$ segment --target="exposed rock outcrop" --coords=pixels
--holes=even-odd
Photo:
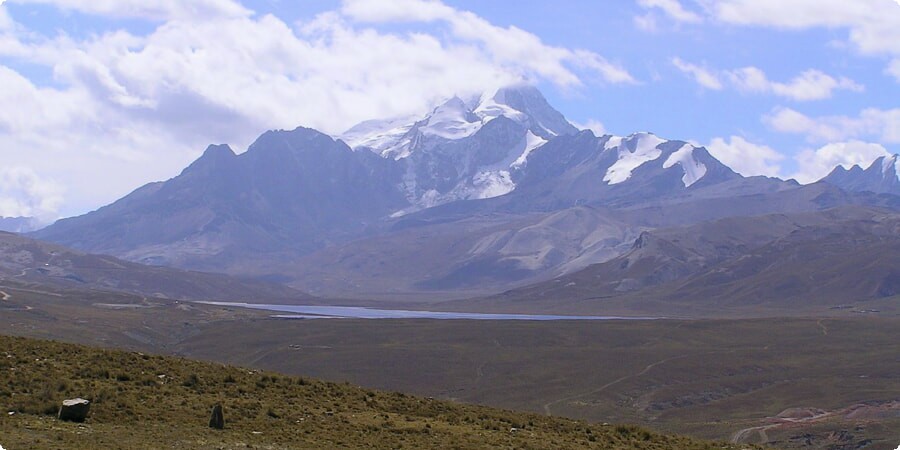
[[[223,409],[221,404],[217,404],[213,407],[209,423],[209,427],[215,429],[224,429],[225,423]]]
[[[64,400],[58,414],[58,420],[76,422],[83,422],[86,420],[90,407],[90,401],[80,398],[73,399]]]

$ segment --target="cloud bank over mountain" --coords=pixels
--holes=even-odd
[[[824,175],[818,168],[827,160],[809,163],[826,146],[842,146],[848,160],[872,159],[871,145],[880,145],[893,154],[898,141],[896,105],[870,103],[884,96],[873,94],[898,87],[900,9],[890,0],[863,2],[812,1],[782,2],[643,0],[599,7],[589,2],[561,10],[568,20],[591,20],[591,27],[540,20],[550,12],[540,4],[504,12],[491,5],[462,7],[450,0],[405,0],[388,3],[369,0],[346,0],[327,8],[252,0],[148,1],[8,0],[0,8],[0,101],[16,107],[0,110],[0,154],[6,165],[31,172],[54,192],[51,196],[7,188],[1,200],[10,205],[39,205],[40,215],[71,215],[105,204],[146,182],[171,178],[209,143],[227,143],[241,153],[263,130],[306,126],[334,134],[367,119],[419,115],[456,94],[462,97],[524,80],[542,87],[572,120],[594,130],[625,134],[646,130],[708,143],[744,141],[745,161],[764,161],[738,168],[746,173],[814,178]],[[805,33],[810,58],[782,71],[760,57],[712,55],[709,61],[691,52],[701,35],[725,28],[740,33]],[[724,109],[733,100],[744,106],[737,121],[704,103],[714,97]],[[878,71],[852,72],[832,54],[866,65],[879,65]],[[682,120],[680,112],[699,100],[691,114],[704,122]],[[642,126],[646,122],[680,128],[678,133]],[[824,42],[816,32],[832,30],[839,38]],[[666,39],[665,56],[656,53],[659,38]],[[694,83],[700,90],[686,92],[678,83]]]

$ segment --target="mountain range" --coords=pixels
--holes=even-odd
[[[28,217],[0,217],[0,231],[19,233],[25,233],[34,231],[40,228],[39,222],[36,218]]]
[[[889,157],[885,156],[879,157],[866,169],[856,165],[852,166],[849,170],[840,165],[835,168],[823,181],[833,184],[849,191],[866,191],[878,193],[885,193],[900,195],[900,155],[896,154]]]
[[[888,209],[853,206],[844,206],[823,211],[728,218],[686,226],[644,231],[628,251],[605,262],[547,281],[516,289],[494,296],[446,305],[452,308],[500,311],[512,309],[531,312],[547,311],[577,313],[596,310],[601,304],[606,311],[698,317],[740,311],[781,315],[826,311],[830,308],[841,309],[871,300],[900,296],[900,214]]]
[[[600,137],[572,126],[533,86],[510,86],[472,98],[451,98],[420,117],[364,122],[335,137],[307,128],[264,132],[242,155],[223,145],[212,145],[175,179],[148,184],[110,205],[79,217],[64,219],[30,236],[89,252],[112,255],[132,262],[244,276],[283,284],[319,296],[361,298],[439,300],[486,295],[562,279],[589,270],[608,271],[596,277],[616,296],[696,275],[741,253],[773,245],[787,230],[798,231],[770,217],[816,214],[853,231],[837,211],[871,210],[890,217],[900,209],[900,174],[897,157],[880,159],[868,168],[837,169],[821,182],[807,185],[775,178],[741,176],[702,148],[684,141],[667,140],[650,133]],[[677,256],[687,251],[656,240],[673,229],[705,235],[707,223],[725,223],[747,233],[738,245],[707,245],[700,259]],[[645,262],[613,270],[633,259],[670,261],[644,275],[630,273]],[[876,296],[894,291],[873,289]],[[856,214],[852,221],[870,221]]]
[[[316,299],[283,285],[221,274],[194,272],[165,267],[149,266],[121,260],[111,256],[89,254],[54,244],[31,239],[15,233],[0,232],[0,287],[58,296],[63,292],[79,297],[83,297],[101,293],[114,293],[147,298],[175,300],[218,300],[268,302],[275,302],[288,300],[315,303]]]

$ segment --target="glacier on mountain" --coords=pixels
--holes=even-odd
[[[628,148],[630,146],[620,144],[615,147],[618,151],[618,159],[608,170],[603,180],[612,185],[621,183],[629,179],[633,171],[645,163],[658,159],[662,154],[658,147],[666,141],[650,133],[639,133],[633,136],[635,139],[629,139],[628,142],[635,142],[633,150]]]
[[[685,187],[689,187],[701,179],[706,174],[707,170],[706,166],[695,158],[693,154],[695,147],[690,144],[685,144],[678,150],[672,153],[663,165],[664,170],[670,168],[678,163],[684,170],[684,175],[682,179]]]
[[[365,148],[384,157],[393,156],[409,146],[409,139],[404,139],[415,124],[414,117],[404,117],[388,120],[371,120],[363,122],[353,127],[337,137],[345,142],[348,146],[354,149]]]
[[[519,157],[509,166],[516,169],[523,167],[527,162],[528,156],[536,149],[547,142],[546,140],[535,135],[530,130],[526,133],[525,140],[525,147]]]
[[[449,100],[435,109],[425,121],[419,130],[424,136],[436,136],[444,139],[453,140],[463,139],[472,135],[482,128],[483,123],[481,119],[469,110],[468,106],[458,97],[454,97]]]

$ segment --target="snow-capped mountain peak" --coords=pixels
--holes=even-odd
[[[479,100],[478,104],[473,112],[485,123],[500,116],[506,117],[520,123],[525,123],[527,120],[527,115],[524,113],[511,107],[505,103],[505,92],[501,89],[492,92],[490,95],[482,95]]]
[[[373,120],[360,123],[337,137],[354,149],[368,149],[384,157],[401,159],[416,151],[416,147],[424,147],[423,139],[436,138],[446,140],[457,140],[467,138],[475,134],[487,123],[501,116],[516,122],[544,140],[563,134],[575,134],[578,130],[565,119],[563,115],[551,107],[539,90],[531,86],[520,85],[501,88],[485,92],[468,103],[457,96],[451,97],[423,116],[417,118],[407,117],[389,120]]]
[[[560,135],[574,134],[579,131],[565,119],[563,115],[553,108],[537,88],[529,85],[519,85],[500,88],[491,96],[483,100],[476,109],[476,113],[481,112],[480,116],[484,119],[498,111],[504,111],[504,116],[516,121],[529,129],[532,133],[545,139]]]
[[[830,174],[821,180],[837,186],[848,191],[866,191],[878,193],[885,193],[900,194],[900,155],[878,157],[867,169],[862,169],[859,165],[855,165],[848,170],[841,166],[837,166]]]
[[[656,161],[663,160],[661,169],[668,169],[678,166],[684,171],[682,179],[685,188],[690,187],[705,176],[708,170],[707,165],[702,162],[703,156],[699,157],[695,152],[699,149],[691,144],[665,140],[650,132],[639,132],[626,137],[614,136],[604,136],[603,152],[615,152],[615,160],[605,172],[603,181],[610,185],[615,185],[623,183],[631,179],[634,171],[646,164]],[[704,152],[705,158],[710,157]]]
[[[413,119],[365,122],[350,129],[341,138],[356,151],[371,151],[396,163],[394,167],[400,178],[397,186],[410,204],[393,214],[397,216],[459,200],[484,199],[508,194],[535,180],[565,171],[587,184],[596,183],[598,191],[607,189],[622,193],[624,184],[639,190],[645,187],[675,189],[679,184],[688,189],[703,179],[708,183],[737,176],[702,149],[680,141],[668,141],[646,131],[625,137],[605,135],[601,137],[579,131],[551,106],[535,87],[519,85],[492,90],[468,100],[455,96],[443,101],[426,114]]]
[[[480,129],[483,124],[480,118],[472,113],[464,101],[456,95],[433,110],[419,130],[424,136],[436,136],[445,139],[452,140],[456,140],[468,137],[472,135]]]
[[[526,85],[517,85],[487,91],[466,101],[456,95],[442,102],[426,114],[412,118],[362,122],[338,137],[356,151],[371,151],[386,159],[398,161],[404,174],[400,188],[406,195],[412,206],[398,214],[463,199],[488,198],[505,194],[515,189],[514,173],[524,169],[532,152],[556,136],[576,134],[578,130],[547,102],[538,89]]]

